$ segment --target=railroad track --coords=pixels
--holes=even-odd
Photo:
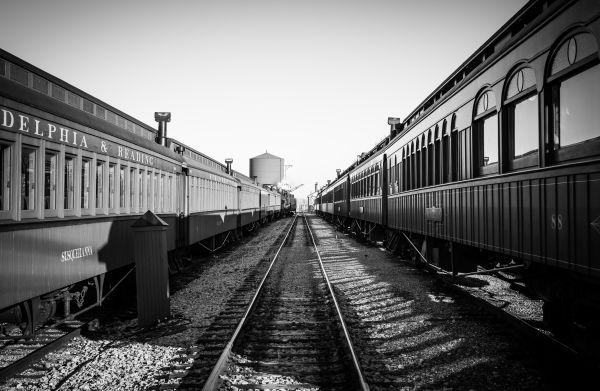
[[[45,328],[37,332],[34,338],[30,339],[0,339],[0,384],[20,372],[30,367],[35,361],[49,353],[58,349],[72,339],[79,335],[85,323],[76,320],[63,323],[60,328]]]
[[[238,322],[235,332],[218,357],[217,363],[204,384],[204,390],[224,389],[368,389],[361,372],[336,301],[332,294],[331,287],[322,267],[308,224],[303,216],[295,219],[241,319],[237,313],[231,313],[231,323]],[[180,386],[194,386],[184,380]]]
[[[457,278],[440,272],[434,269],[429,269],[441,283],[451,291],[470,300],[483,310],[479,316],[483,322],[490,318],[499,319],[506,324],[510,325],[513,330],[511,334],[517,337],[538,352],[540,356],[547,360],[547,368],[552,368],[555,363],[561,363],[563,368],[555,368],[559,371],[563,371],[566,366],[573,367],[572,373],[582,373],[583,377],[589,365],[589,358],[579,353],[571,346],[555,336],[543,324],[541,313],[541,301],[527,297],[520,286],[512,282],[514,278],[509,278],[505,276],[481,275],[471,275]],[[370,382],[372,377],[365,367],[366,374]],[[414,265],[414,261],[402,260],[408,264]],[[537,307],[534,311],[526,307]],[[531,316],[532,312],[537,312],[535,316]],[[343,255],[343,250],[338,254]]]

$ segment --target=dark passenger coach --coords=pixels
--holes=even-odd
[[[360,236],[385,241],[387,247],[401,251],[439,271],[455,274],[495,269],[519,273],[529,289],[544,300],[544,319],[554,330],[592,351],[600,347],[600,151],[600,2],[581,0],[577,1],[530,1],[419,105],[404,121],[390,117],[390,135],[343,172],[317,195],[317,211]],[[331,210],[325,202],[340,206]],[[346,193],[338,191],[349,182]],[[342,206],[350,202],[349,210]]]

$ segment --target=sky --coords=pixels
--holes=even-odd
[[[177,139],[219,161],[232,157],[234,170],[248,174],[250,158],[267,152],[286,159],[287,175],[283,182],[292,187],[304,184],[293,193],[302,198],[335,177],[337,168],[344,170],[363,152],[368,151],[389,133],[388,117],[405,118],[444,80],[525,4],[525,0],[361,0],[295,0],[196,0],[155,1],[151,0],[51,0],[0,0],[0,47],[153,127],[155,111],[171,111],[172,119],[168,126],[168,137]]]

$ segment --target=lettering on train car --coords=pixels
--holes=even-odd
[[[36,136],[49,140],[117,157],[124,160],[129,160],[133,162],[149,166],[155,166],[155,158],[149,155],[121,145],[114,145],[107,141],[91,135],[86,135],[82,133],[60,125],[13,110],[2,107],[0,107],[2,114],[0,117],[0,126],[11,131],[25,133],[31,136]]]
[[[1,126],[10,130],[26,133],[59,142],[76,146],[82,148],[88,149],[88,145],[86,136],[66,127],[51,123],[47,121],[16,112],[11,111],[1,107],[2,115],[2,119]]]
[[[425,217],[426,221],[432,221],[441,222],[443,218],[442,208],[432,207],[428,208],[425,208]]]
[[[72,261],[88,256],[93,255],[93,250],[91,246],[82,247],[68,250],[61,252],[61,263]]]
[[[130,160],[134,162],[152,166],[155,163],[153,162],[154,158],[146,154],[135,151],[126,147],[118,146],[118,157],[126,160]]]

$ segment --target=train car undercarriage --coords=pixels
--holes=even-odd
[[[447,275],[456,278],[463,278],[477,274],[490,274],[510,281],[512,289],[518,290],[528,296],[543,300],[543,317],[548,329],[560,338],[571,343],[587,355],[598,356],[600,351],[600,305],[600,288],[591,277],[582,276],[573,272],[555,268],[542,264],[523,260],[506,255],[451,241],[424,235],[385,228],[375,223],[321,213],[320,215],[339,229],[365,241],[380,244],[403,259],[433,272]],[[569,273],[569,278],[565,278],[565,273]]]

